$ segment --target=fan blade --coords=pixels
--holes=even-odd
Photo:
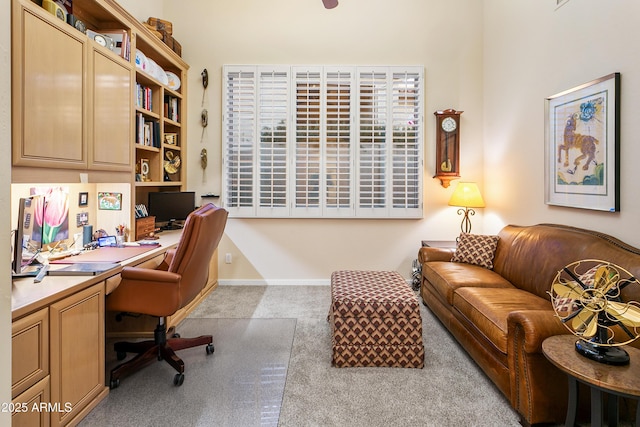
[[[619,273],[616,269],[611,267],[612,266],[602,266],[597,269],[595,275],[594,284],[594,288],[602,290],[603,293],[607,293],[610,289],[617,285],[619,278]]]
[[[611,301],[607,301],[606,311],[616,319],[626,326],[635,327],[640,327],[640,309],[636,306],[628,304]]]
[[[594,335],[587,335],[586,330],[588,330],[594,320],[597,327],[597,319],[596,314],[592,312],[587,310],[583,310],[573,319],[571,325],[573,330],[577,332],[582,332],[582,335],[590,337]]]
[[[575,282],[567,282],[563,284],[559,283],[553,283],[553,290],[558,297],[565,298],[570,298],[576,300],[581,299],[582,295],[582,288]]]

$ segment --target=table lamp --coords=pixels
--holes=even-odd
[[[463,207],[457,210],[458,215],[464,215],[461,224],[461,232],[470,233],[471,229],[470,215],[476,214],[473,208],[484,208],[485,204],[478,187],[476,183],[470,182],[459,182],[448,204],[451,206],[456,206]]]

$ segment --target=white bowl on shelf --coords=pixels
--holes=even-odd
[[[165,72],[166,76],[168,80],[167,86],[171,89],[173,90],[177,90],[181,87],[181,82],[179,78],[175,73],[168,71]]]

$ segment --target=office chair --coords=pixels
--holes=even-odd
[[[181,386],[184,380],[184,363],[174,352],[178,350],[205,345],[207,355],[212,354],[214,350],[211,334],[193,338],[181,338],[177,334],[167,340],[166,317],[172,315],[181,308],[189,304],[201,291],[207,283],[209,262],[223,234],[226,223],[228,212],[209,203],[191,213],[186,220],[180,240],[176,248],[167,251],[166,257],[156,269],[150,269],[135,267],[124,267],[121,273],[121,283],[106,299],[106,310],[112,312],[145,314],[158,317],[158,323],[154,332],[154,340],[139,342],[117,342],[114,346],[118,360],[123,360],[127,353],[138,353],[134,358],[117,366],[111,371],[110,388],[118,387],[121,379],[149,364],[155,359],[167,361],[178,372],[174,378],[174,385]]]

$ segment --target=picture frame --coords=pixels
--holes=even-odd
[[[80,192],[79,195],[78,202],[78,206],[88,206],[88,192]]]
[[[121,210],[122,198],[122,193],[104,192],[98,192],[98,210]]]
[[[562,92],[545,99],[545,203],[551,205],[614,212],[620,211],[619,167],[620,92],[620,73],[613,73]]]

